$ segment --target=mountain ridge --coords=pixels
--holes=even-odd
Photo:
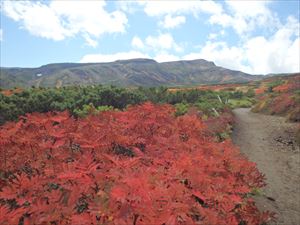
[[[130,87],[133,86],[186,86],[206,84],[225,83],[241,83],[249,81],[261,80],[264,77],[260,75],[251,75],[240,71],[232,70],[217,66],[213,62],[202,59],[190,60],[185,60],[159,63],[152,59],[142,58],[136,58],[138,59],[118,60],[111,62],[89,63],[54,63],[40,66],[36,68],[4,67],[0,67],[0,88],[11,88],[16,86],[23,87],[28,87],[32,86],[41,87],[58,87],[72,85],[87,85],[94,84],[113,85]]]

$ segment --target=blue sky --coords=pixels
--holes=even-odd
[[[108,62],[120,59],[139,58],[152,58],[159,62],[180,60],[205,59],[214,61],[217,65],[254,74],[261,74],[300,71],[299,58],[300,41],[299,36],[300,10],[299,1],[261,1],[158,1],[75,1],[10,1],[6,0],[1,2],[1,21],[0,36],[1,54],[0,65],[7,67],[37,67],[45,64],[61,62]]]

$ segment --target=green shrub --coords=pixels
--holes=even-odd
[[[114,107],[105,105],[103,106],[101,106],[97,107],[97,111],[100,112],[106,111],[110,111],[114,110]]]
[[[245,93],[246,97],[253,98],[255,97],[255,93],[254,89],[250,89]]]
[[[252,106],[254,102],[252,99],[246,98],[242,98],[244,99],[231,99],[228,101],[228,105],[229,104],[231,108],[248,108],[252,107]]]
[[[211,116],[218,116],[217,114],[222,111],[223,111],[226,106],[227,105],[223,104],[218,100],[207,100],[205,101],[197,102],[195,105],[197,108],[205,114]]]
[[[85,106],[84,104],[82,109],[74,109],[73,114],[78,117],[82,117],[81,118],[88,116],[86,115],[95,114],[96,114],[100,112],[115,110],[114,109],[112,106],[103,105],[105,106],[98,106],[97,108],[92,104],[94,103],[90,103],[86,105]]]
[[[175,114],[176,116],[180,116],[186,114],[189,108],[189,104],[185,103],[177,103],[176,105],[175,103],[175,107],[176,111]]]

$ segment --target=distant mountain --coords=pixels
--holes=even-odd
[[[37,86],[48,87],[57,87],[71,85],[81,85],[98,84],[124,86],[130,87],[131,86],[188,86],[204,84],[242,83],[243,82],[259,80],[264,76],[251,75],[238,71],[231,70],[217,66],[213,63],[202,59],[187,61],[179,61],[159,63],[150,59],[132,59],[130,60],[120,60],[108,63],[68,63],[50,64],[42,66],[38,68],[8,68],[2,67],[0,71],[0,87],[4,88]]]

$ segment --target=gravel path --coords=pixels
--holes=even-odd
[[[259,170],[266,175],[267,181],[267,185],[263,192],[264,194],[255,197],[258,207],[262,210],[268,210],[277,213],[278,221],[269,224],[296,225],[300,225],[300,155],[299,146],[295,142],[294,137],[297,124],[286,123],[284,118],[275,116],[264,115],[250,112],[250,109],[241,109],[234,109],[236,121],[232,136],[233,142],[240,147],[242,153],[248,157],[252,161],[256,162]]]

